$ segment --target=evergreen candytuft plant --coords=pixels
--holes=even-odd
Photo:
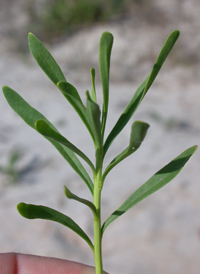
[[[103,274],[102,251],[102,238],[106,228],[115,220],[145,198],[161,188],[173,179],[181,170],[185,164],[197,149],[197,146],[190,147],[174,159],[155,174],[132,194],[128,197],[126,201],[107,218],[102,225],[101,218],[101,192],[107,175],[116,165],[133,153],[139,148],[146,135],[149,125],[142,121],[135,121],[132,125],[129,143],[125,149],[110,162],[107,167],[103,166],[105,156],[109,148],[113,141],[126,125],[142,101],[155,79],[167,57],[179,36],[179,31],[175,30],[167,39],[149,75],[139,87],[112,129],[106,139],[104,135],[108,111],[109,99],[109,76],[111,51],[113,43],[113,37],[111,33],[105,32],[101,35],[99,50],[99,63],[102,86],[103,98],[103,105],[101,110],[97,103],[97,99],[95,85],[95,69],[91,68],[92,92],[86,91],[86,104],[83,103],[76,88],[66,80],[60,68],[52,56],[40,41],[30,32],[28,38],[30,50],[34,58],[42,69],[61,92],[78,114],[88,130],[94,144],[95,156],[95,164],[83,152],[67,139],[59,133],[57,129],[39,112],[28,104],[22,97],[13,90],[7,86],[2,87],[6,99],[15,112],[29,125],[51,142],[64,158],[87,185],[92,196],[93,200],[91,201],[81,198],[73,193],[66,187],[64,187],[65,193],[68,199],[73,199],[89,207],[93,214],[94,240],[90,239],[80,226],[67,216],[51,208],[45,206],[21,203],[17,206],[19,213],[26,218],[31,219],[39,218],[58,222],[71,229],[86,241],[94,254],[96,274]],[[78,158],[85,162],[91,169],[93,177],[92,179]]]

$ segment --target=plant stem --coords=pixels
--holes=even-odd
[[[100,169],[97,174],[98,175],[94,177],[94,204],[96,208],[96,216],[94,216],[94,256],[95,264],[96,274],[103,274],[102,252],[102,242],[101,223],[101,192],[102,188],[101,179],[102,175],[101,174],[101,169]]]

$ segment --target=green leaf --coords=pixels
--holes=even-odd
[[[88,130],[93,140],[94,140],[94,138],[91,127],[90,126],[86,112],[86,109],[81,100],[79,96],[77,91],[74,86],[67,82],[59,82],[58,81],[57,86],[63,94],[65,97],[73,107],[78,114]]]
[[[29,47],[32,55],[34,57],[38,64],[41,68],[55,85],[60,81],[66,81],[66,80],[60,68],[53,57],[52,56],[39,39],[35,37],[32,33],[29,33],[28,36]]]
[[[116,156],[108,166],[105,171],[102,177],[102,181],[104,182],[105,178],[107,175],[111,170],[114,167],[124,159],[126,158],[134,152],[139,148],[146,135],[147,131],[149,127],[149,124],[146,123],[141,121],[135,121],[132,126],[129,144],[129,146],[124,150],[117,156]]]
[[[130,151],[134,149],[134,150],[138,148],[139,148],[147,133],[148,127],[149,129],[149,124],[146,123],[142,121],[135,121],[132,126],[130,139],[129,148]]]
[[[95,81],[95,70],[93,67],[90,72],[91,72],[91,77],[92,85],[91,98],[96,104],[97,102],[96,94]]]
[[[92,130],[93,136],[94,134],[95,144],[96,148],[100,148],[101,146],[102,141],[101,140],[101,128],[100,115],[101,115],[99,106],[91,100],[88,90],[86,93],[86,98],[87,102],[86,107],[86,111],[88,118],[90,126],[90,127]]]
[[[176,30],[170,34],[165,43],[159,54],[151,72],[148,82],[145,88],[144,94],[144,96],[154,81],[160,70],[162,66],[170,52],[178,38],[180,34],[180,31]]]
[[[116,211],[112,213],[104,223],[102,227],[102,232],[104,232],[107,226],[138,203],[161,188],[171,181],[178,174],[189,159],[194,153],[196,151],[197,147],[198,146],[193,146],[186,150],[164,167],[160,170],[154,175],[145,183],[134,192]]]
[[[63,145],[67,147],[78,155],[84,160],[86,161],[93,171],[95,170],[94,166],[88,157],[81,151],[69,141],[63,136],[59,133],[54,130],[43,120],[37,120],[35,124],[35,127],[37,131],[41,134],[46,137],[48,137]]]
[[[10,88],[6,86],[3,87],[3,92],[6,99],[8,103],[11,107],[28,125],[34,129],[35,129],[35,124],[37,120],[44,120],[53,130],[57,132],[56,128],[39,112],[28,104],[20,95]],[[62,145],[48,137],[44,137],[48,140],[49,140],[60,153],[69,164],[79,175],[87,185],[89,188],[92,194],[93,194],[93,184],[88,174],[77,157],[76,156],[70,149]]]
[[[100,41],[99,50],[99,64],[101,80],[102,84],[103,94],[103,104],[102,123],[102,137],[104,133],[107,116],[109,99],[109,83],[110,63],[110,59],[113,42],[113,36],[112,34],[108,32],[104,32],[101,37]]]
[[[74,97],[79,104],[83,105],[82,101],[79,94],[77,90],[73,85],[68,82],[64,81],[59,81],[57,84],[57,86],[65,97],[66,97],[67,100],[69,100],[70,104],[74,107],[73,101],[70,101],[68,97],[69,96]]]
[[[61,224],[69,228],[79,235],[82,238],[86,241],[93,251],[94,247],[91,241],[84,231],[81,229],[79,225],[74,222],[71,218],[51,208],[45,206],[29,204],[21,203],[19,203],[17,207],[18,210],[20,214],[24,217],[28,219],[39,219],[50,220]]]
[[[88,200],[81,198],[74,194],[65,186],[64,185],[65,192],[65,196],[66,194],[67,198],[75,200],[89,207],[92,211],[95,217],[96,215],[96,209],[93,203]]]
[[[158,56],[156,61],[150,74],[139,87],[136,91],[134,95],[115,125],[108,136],[104,145],[104,155],[105,155],[109,147],[113,141],[116,137],[118,135],[128,122],[140,104],[155,79],[167,57],[174,45],[179,36],[179,31],[175,30],[177,31],[172,32],[168,38],[167,39],[161,51]]]

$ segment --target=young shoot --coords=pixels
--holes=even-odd
[[[66,185],[64,188],[64,193],[68,199],[72,199],[87,206],[92,211],[93,217],[93,226],[94,236],[91,240],[80,226],[69,217],[51,208],[41,205],[26,204],[22,202],[17,207],[20,214],[24,217],[30,219],[34,219],[38,218],[57,222],[71,229],[87,242],[94,255],[96,274],[103,274],[102,247],[102,237],[107,227],[114,221],[138,203],[170,182],[181,170],[186,163],[196,150],[198,146],[193,146],[187,149],[179,155],[155,174],[126,199],[122,205],[118,208],[103,222],[101,218],[101,192],[106,180],[108,173],[118,164],[137,150],[141,145],[147,133],[149,126],[146,122],[137,120],[132,124],[129,143],[125,145],[125,149],[120,153],[105,167],[104,164],[104,158],[114,140],[130,120],[144,98],[153,83],[179,36],[179,31],[175,30],[168,37],[156,60],[150,73],[137,89],[121,115],[106,138],[105,131],[107,119],[109,103],[109,82],[111,51],[113,44],[113,35],[108,32],[104,32],[101,37],[99,47],[99,67],[102,86],[103,100],[102,108],[98,105],[95,84],[95,68],[91,69],[92,90],[86,92],[86,103],[83,102],[76,88],[67,81],[61,69],[52,56],[42,43],[30,32],[28,36],[28,40],[31,54],[41,68],[64,96],[77,113],[91,136],[91,143],[93,143],[95,156],[95,163],[77,147],[61,134],[50,121],[30,105],[16,92],[8,86],[3,86],[3,92],[8,103],[15,112],[31,127],[37,131],[47,139],[54,146],[87,186],[91,194],[91,201],[78,196],[70,191]],[[82,162],[90,167],[91,171],[92,177],[88,174]]]

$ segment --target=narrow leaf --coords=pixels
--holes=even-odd
[[[139,86],[131,100],[125,109],[122,114],[119,118],[117,122],[111,131],[106,140],[104,146],[104,157],[106,153],[111,144],[116,137],[118,135],[128,122],[136,110],[140,103],[143,98],[144,91],[149,77],[147,77],[143,83]]]
[[[53,57],[52,56],[39,39],[35,37],[32,33],[29,33],[28,36],[29,47],[32,55],[34,57],[38,64],[41,68],[55,85],[60,81],[66,81],[66,80],[60,68]]]
[[[35,124],[37,120],[44,120],[51,128],[57,132],[56,128],[39,112],[28,104],[20,95],[10,88],[6,86],[3,87],[3,92],[6,99],[8,103],[11,107],[28,125],[34,129],[35,129]],[[77,157],[76,156],[70,149],[62,145],[48,137],[44,137],[51,142],[64,158],[83,180],[86,183],[90,190],[93,195],[93,184],[88,174]]]
[[[146,85],[144,94],[144,96],[154,81],[160,70],[162,66],[170,52],[178,38],[180,34],[181,33],[177,30],[176,30],[172,32],[167,39],[157,58],[157,59],[151,72],[147,85]]]
[[[86,109],[81,100],[77,91],[74,86],[67,82],[59,82],[58,81],[57,86],[75,110],[76,111],[83,122],[88,130],[93,140],[94,140],[94,137],[91,128],[89,124],[88,118],[86,113]]]
[[[63,145],[67,147],[78,155],[84,160],[86,161],[93,171],[95,170],[94,166],[88,157],[74,145],[63,136],[59,133],[54,130],[43,120],[37,120],[35,124],[35,127],[37,131],[41,134],[46,137],[48,137]]]
[[[102,137],[104,133],[107,116],[109,99],[109,83],[110,63],[110,59],[113,42],[113,36],[112,34],[108,32],[104,32],[101,37],[100,41],[99,50],[99,65],[101,78],[103,93],[103,104],[102,123]]]
[[[186,150],[164,167],[160,170],[154,175],[145,183],[134,192],[116,211],[112,213],[104,223],[102,227],[102,232],[104,232],[107,226],[138,203],[164,186],[172,180],[178,174],[189,159],[194,153],[196,151],[197,147],[198,146],[193,146]]]
[[[139,87],[136,91],[130,102],[128,104],[124,111],[111,131],[106,140],[104,147],[104,155],[105,155],[109,147],[113,141],[116,137],[118,135],[128,122],[140,104],[155,79],[167,57],[174,45],[179,36],[179,31],[175,30],[177,31],[172,32],[168,38],[167,39],[161,51],[158,56],[156,61],[150,74]]]
[[[91,241],[84,231],[81,229],[79,225],[74,222],[71,218],[51,208],[45,206],[29,204],[21,203],[19,203],[17,207],[18,210],[20,214],[24,217],[28,219],[39,219],[50,220],[61,224],[69,228],[79,235],[82,238],[86,241],[93,251],[94,247]]]
[[[91,70],[91,77],[92,85],[91,98],[96,104],[97,102],[96,94],[95,81],[95,70],[93,67]]]
[[[107,175],[111,170],[115,166],[130,155],[137,150],[140,146],[146,135],[147,131],[149,127],[149,124],[146,123],[141,121],[135,121],[132,126],[129,144],[129,146],[124,150],[117,156],[116,156],[108,166],[105,171],[102,177],[102,181],[104,182],[105,178]]]
[[[94,136],[96,148],[100,148],[101,146],[101,128],[100,115],[101,115],[99,106],[91,100],[88,90],[86,93],[87,104],[86,105],[86,111],[90,126],[91,129]]]
[[[96,215],[96,209],[93,203],[88,200],[81,198],[74,194],[65,186],[64,185],[65,192],[65,196],[66,194],[67,198],[75,200],[89,207],[92,211],[95,217]]]

